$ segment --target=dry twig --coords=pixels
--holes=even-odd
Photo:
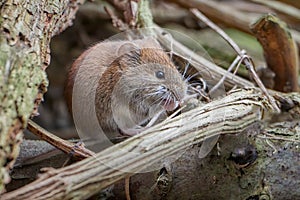
[[[252,77],[256,83],[266,96],[269,100],[275,112],[280,112],[280,110],[276,104],[274,98],[270,95],[258,76],[255,71],[253,60],[247,55],[245,50],[241,50],[238,46],[225,32],[212,22],[198,10],[196,9],[191,9],[191,11],[194,15],[205,23],[211,28],[215,31],[229,43],[239,56],[242,62],[244,62]]]
[[[95,155],[95,153],[89,150],[82,146],[83,145],[78,146],[75,144],[68,141],[62,139],[44,129],[37,124],[31,120],[28,121],[27,129],[37,136],[41,139],[46,141],[57,148],[64,152],[68,154],[72,154],[75,158],[82,159]]]

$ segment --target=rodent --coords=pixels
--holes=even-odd
[[[164,111],[172,111],[176,109],[186,96],[187,92],[187,84],[167,54],[155,39],[151,38],[147,38],[129,41],[125,40],[119,41],[107,41],[99,43],[85,51],[73,64],[69,71],[65,91],[66,100],[69,108],[71,111],[73,92],[76,77],[76,83],[80,89],[80,98],[95,98],[95,108],[98,121],[102,129],[109,137],[113,137],[119,134],[132,135],[137,134],[143,130],[145,125],[159,112]],[[90,86],[94,89],[85,90],[84,86]],[[82,106],[86,105],[83,101]]]

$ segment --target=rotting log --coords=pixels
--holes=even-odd
[[[169,167],[151,172],[135,174],[130,178],[130,194],[132,199],[175,199],[180,196],[183,199],[246,199],[251,196],[256,198],[263,197],[281,199],[299,199],[300,195],[298,190],[300,165],[300,155],[297,140],[300,136],[299,125],[299,113],[294,117],[294,121],[273,123],[263,127],[254,125],[241,133],[232,135],[225,135],[220,138],[218,148],[216,148],[204,159],[199,159],[197,153],[200,151],[198,145],[191,146],[181,155],[179,159],[171,163],[167,163]],[[42,141],[26,141],[22,142],[23,150],[16,167],[13,169],[12,176],[14,182],[8,185],[11,190],[27,183],[35,177],[41,167],[51,166],[56,168],[63,165],[68,156],[59,154],[59,151],[52,148],[50,150],[48,144]],[[100,196],[110,197],[110,199],[125,199],[124,186],[124,180],[120,180],[119,182],[101,192]],[[240,162],[245,158],[246,163],[253,158],[250,156],[255,156],[254,151],[257,150],[257,157],[254,163],[243,167],[236,164],[239,160],[234,161],[231,157],[233,152],[242,152],[247,149],[252,150],[240,157]],[[294,97],[287,97],[295,103],[300,101],[300,94],[294,93]],[[291,110],[290,114],[296,113]],[[299,106],[294,108],[299,110]],[[45,152],[50,152],[46,155],[45,156]]]
[[[71,25],[79,5],[85,1],[83,0],[57,1],[23,1],[7,0],[9,1],[1,1],[0,6],[0,83],[0,102],[1,100],[0,110],[0,194],[4,189],[4,184],[8,183],[10,179],[7,171],[12,167],[15,160],[19,152],[19,146],[23,136],[22,131],[26,126],[28,118],[32,115],[38,115],[37,109],[47,89],[48,82],[44,71],[49,64],[50,60],[50,51],[49,46],[51,37],[58,34]]]
[[[298,50],[296,44],[291,35],[288,29],[286,24],[274,15],[269,14],[262,17],[256,22],[251,26],[252,31],[264,49],[264,53],[265,59],[269,68],[275,73],[274,82],[275,82],[274,89],[278,91],[285,92],[298,92],[298,76],[299,66]]]
[[[51,169],[36,180],[30,184],[2,196],[2,200],[9,199],[26,199],[32,197],[39,199],[43,199],[51,197],[53,199],[86,199],[99,192],[114,183],[132,174],[137,173],[152,167],[154,163],[161,167],[165,166],[164,160],[170,156],[183,151],[191,146],[211,137],[221,134],[231,134],[243,131],[248,127],[261,120],[265,110],[270,110],[270,105],[266,99],[258,89],[244,89],[235,91],[223,98],[209,103],[204,106],[195,108],[176,117],[165,121],[152,127],[140,134],[132,137],[120,143],[110,147],[100,152],[94,156],[83,160],[72,165],[59,169]]]
[[[133,199],[157,199],[161,198],[174,199],[179,195],[185,199],[190,199],[192,195],[195,199],[218,198],[242,199],[264,197],[271,199],[276,196],[280,199],[297,199],[300,195],[298,189],[300,155],[299,150],[299,114],[300,97],[298,93],[284,94],[272,92],[283,112],[280,116],[288,113],[293,116],[295,122],[286,122],[264,125],[272,115],[268,112],[269,104],[258,89],[243,89],[234,91],[224,98],[209,103],[202,107],[198,107],[172,119],[167,120],[138,135],[98,153],[95,157],[88,158],[67,167],[49,170],[32,183],[9,193],[4,194],[1,199],[25,199],[31,197],[38,199],[50,198],[55,199],[86,199],[114,183],[116,191],[115,198],[124,198],[123,186],[120,180],[129,175],[133,175],[131,183]],[[218,151],[214,150],[206,159],[200,160],[197,155],[198,149],[197,144],[207,138],[217,134],[223,134]],[[254,158],[246,154],[246,161],[241,158],[233,161],[229,159],[232,153],[243,154],[247,145],[254,146],[250,153]],[[160,166],[145,174],[135,174],[150,166],[157,161],[161,161]],[[178,153],[182,155],[173,163],[168,160],[169,155]],[[152,175],[164,174],[165,188],[159,180]],[[265,129],[252,127],[263,122]],[[255,150],[259,154],[256,160]],[[259,119],[264,115],[264,120]],[[245,133],[236,135],[242,131]],[[205,182],[204,187],[200,186]]]

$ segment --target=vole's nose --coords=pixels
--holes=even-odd
[[[158,86],[157,90],[160,91],[166,92],[168,89],[163,85],[159,85],[161,86]]]

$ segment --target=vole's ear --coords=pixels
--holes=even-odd
[[[117,56],[119,57],[123,55],[127,54],[131,52],[139,52],[140,50],[140,49],[137,45],[132,42],[126,42],[120,46],[118,50],[117,48]]]
[[[134,43],[132,42],[125,42],[125,43],[121,45],[117,51],[117,54],[119,59],[118,63],[119,61],[120,66],[137,66],[140,60],[141,49]]]

